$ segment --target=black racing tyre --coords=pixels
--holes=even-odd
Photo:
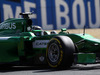
[[[58,36],[53,38],[52,38],[48,44],[46,52],[47,61],[50,67],[55,68],[63,68],[61,69],[65,68],[63,69],[67,68],[71,68],[70,67],[72,64],[74,60],[74,55],[73,54],[75,51],[75,47],[73,42],[69,37],[65,36]]]

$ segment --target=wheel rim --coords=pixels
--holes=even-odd
[[[59,58],[59,52],[60,54],[59,49],[59,48],[57,44],[54,43],[50,45],[48,51],[48,57],[51,62],[57,62]]]

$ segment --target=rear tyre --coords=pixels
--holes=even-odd
[[[69,37],[65,36],[58,36],[53,38],[52,38],[48,44],[47,48],[46,52],[47,51],[46,53],[47,61],[50,67],[55,68],[63,68],[61,69],[65,68],[63,69],[68,68],[72,65],[74,59],[74,55],[73,54],[75,51],[75,47],[72,41]]]

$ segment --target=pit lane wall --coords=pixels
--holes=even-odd
[[[21,16],[19,16],[19,13],[22,12],[27,12],[32,11],[30,12],[34,11],[34,13],[31,17],[33,22],[33,25],[38,25],[42,27],[44,29],[50,30],[55,29],[60,29],[66,27],[64,28],[73,29],[80,29],[84,27],[85,25],[88,28],[100,28],[100,0],[0,0],[0,20],[2,23],[5,19],[10,18],[21,18]]]

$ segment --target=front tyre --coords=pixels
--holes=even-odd
[[[48,44],[47,48],[46,52],[47,51],[46,53],[47,61],[50,67],[57,68],[68,68],[72,65],[74,58],[73,54],[75,51],[75,47],[72,41],[69,37],[65,36],[58,36],[53,38],[52,38]]]

